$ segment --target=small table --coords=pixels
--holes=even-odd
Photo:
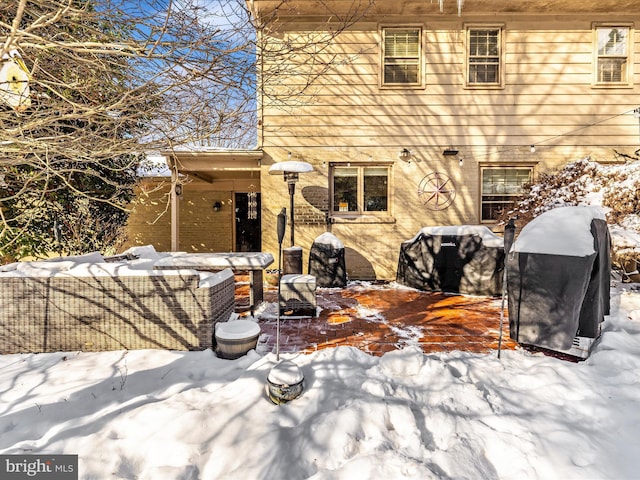
[[[155,263],[153,268],[158,270],[169,269],[192,269],[204,271],[219,271],[229,267],[235,272],[250,272],[250,308],[252,316],[256,304],[262,301],[264,297],[263,288],[263,271],[275,261],[272,253],[254,252],[205,253],[194,253],[174,252],[171,256],[160,259]]]

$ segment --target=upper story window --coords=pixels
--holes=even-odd
[[[630,79],[629,70],[631,63],[629,56],[630,54],[630,28],[622,26],[599,26],[595,28],[596,55],[595,68],[595,81],[596,85],[612,86],[626,86],[630,84]]]
[[[422,85],[422,30],[418,27],[408,27],[404,28],[382,28],[383,43],[382,58],[382,86],[410,86],[414,87]]]
[[[389,200],[389,177],[390,167],[386,165],[373,165],[351,166],[347,164],[336,164],[331,166],[330,177],[332,184],[332,201],[331,210],[334,215],[364,214],[387,213]]]
[[[502,36],[502,27],[498,26],[468,26],[466,30],[466,40],[467,44],[466,61],[466,85],[469,87],[503,87],[503,67],[504,61],[503,57]]]

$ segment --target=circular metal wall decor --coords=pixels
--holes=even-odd
[[[429,209],[434,210],[442,210],[450,206],[453,202],[456,195],[455,186],[451,178],[444,174],[439,172],[432,172],[421,179],[418,188],[418,195],[423,205]]]

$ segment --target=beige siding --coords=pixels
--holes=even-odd
[[[613,150],[633,152],[640,142],[638,120],[633,113],[640,97],[640,35],[632,29],[633,86],[629,88],[597,88],[593,86],[593,22],[611,21],[640,25],[640,13],[611,17],[601,14],[591,16],[515,16],[425,18],[423,25],[425,86],[419,89],[380,88],[379,26],[415,25],[419,18],[394,17],[363,23],[342,34],[315,59],[334,63],[299,96],[288,100],[265,97],[262,110],[263,192],[263,241],[266,249],[276,250],[269,226],[280,208],[289,204],[285,184],[265,174],[271,162],[286,160],[288,151],[295,158],[313,163],[317,170],[302,177],[296,195],[296,212],[314,211],[321,215],[323,207],[305,199],[304,190],[324,188],[328,196],[328,169],[321,164],[336,161],[363,162],[372,161],[393,161],[391,223],[344,222],[327,227],[321,223],[296,225],[296,238],[307,254],[313,238],[329,228],[345,242],[352,261],[351,273],[374,272],[378,278],[394,278],[400,243],[412,237],[422,226],[444,224],[476,224],[480,222],[480,167],[487,164],[532,165],[536,171],[552,171],[565,163],[588,155],[603,161],[615,161]],[[501,89],[474,89],[465,87],[464,23],[503,24],[505,84]],[[421,178],[434,170],[448,174],[456,184],[457,196],[452,206],[442,211],[432,212],[420,204],[416,189]],[[294,75],[268,76],[267,93],[300,89],[324,67],[301,61]],[[464,160],[462,168],[455,159],[442,157],[443,147],[456,146]],[[406,147],[412,150],[415,158],[409,165],[396,159],[399,150]],[[528,151],[531,144],[537,145],[535,154]]]

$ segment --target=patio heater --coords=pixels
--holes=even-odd
[[[300,368],[293,362],[289,360],[280,361],[280,305],[282,272],[281,265],[281,256],[282,246],[286,225],[286,209],[283,207],[277,218],[277,231],[279,247],[278,262],[278,301],[276,351],[276,362],[278,362],[270,371],[267,378],[267,382],[266,391],[269,398],[274,404],[284,404],[296,398],[302,393],[304,386],[304,375]]]
[[[291,246],[289,249],[285,249],[285,273],[302,273],[302,257],[300,249],[295,249],[295,238],[294,201],[295,187],[299,178],[299,174],[309,172],[313,170],[312,165],[306,162],[289,160],[275,163],[269,168],[269,174],[275,175],[282,174],[287,185],[290,198],[290,222],[291,226],[290,230]]]

